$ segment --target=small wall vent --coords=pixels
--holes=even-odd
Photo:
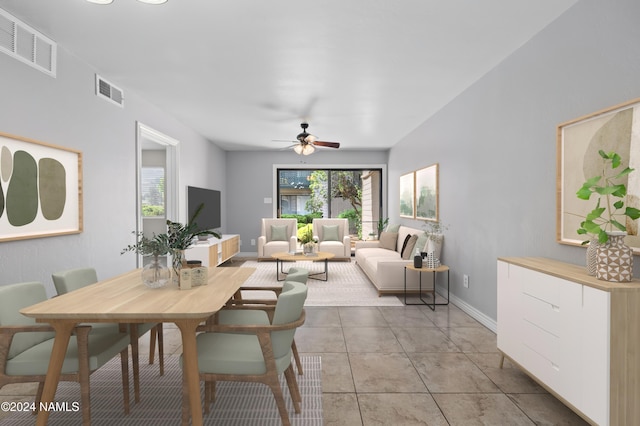
[[[96,95],[117,105],[123,107],[124,98],[123,91],[119,88],[108,82],[98,75],[96,75]]]
[[[57,43],[42,34],[13,16],[4,10],[0,8],[0,50],[8,55],[41,71],[55,78],[56,71]]]

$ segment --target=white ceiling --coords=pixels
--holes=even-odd
[[[0,0],[0,6],[94,67],[101,76],[126,92],[135,92],[226,150],[280,149],[287,144],[271,139],[295,139],[301,120],[310,122],[309,132],[324,140],[341,142],[341,149],[388,149],[572,6],[577,0],[181,0],[170,0],[162,5],[147,5],[134,0],[116,0],[110,5],[95,5],[82,0]]]

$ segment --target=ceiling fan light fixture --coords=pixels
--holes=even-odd
[[[295,152],[299,155],[302,155],[303,151],[303,146],[300,144],[298,144],[293,147],[293,148]]]
[[[314,145],[305,145],[303,149],[302,150],[302,154],[304,155],[308,155],[312,154],[315,150],[316,149],[312,146]]]
[[[304,140],[308,143],[312,143],[316,141],[317,139],[317,137],[311,134],[308,134]]]

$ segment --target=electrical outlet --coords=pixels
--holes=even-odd
[[[251,246],[255,246],[256,245],[256,241],[255,239],[251,239]]]
[[[465,274],[463,276],[463,284],[464,288],[469,288],[469,276]]]

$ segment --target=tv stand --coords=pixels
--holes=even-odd
[[[215,267],[228,260],[239,253],[240,239],[239,234],[223,234],[220,239],[213,237],[205,241],[198,241],[189,247],[185,252],[185,258],[188,260],[202,260],[202,266],[211,267]]]

